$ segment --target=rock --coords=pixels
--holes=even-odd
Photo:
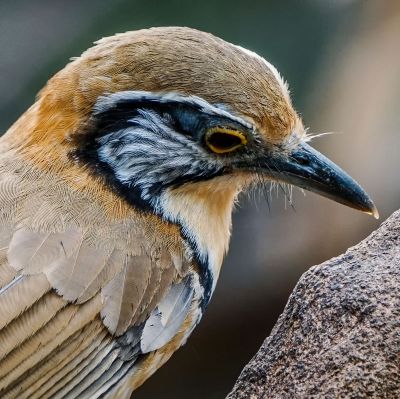
[[[400,398],[400,211],[397,211],[366,239],[340,256],[313,267],[303,275],[291,295],[282,315],[256,355],[244,369],[227,399],[292,398]]]

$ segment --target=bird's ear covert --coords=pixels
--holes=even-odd
[[[246,135],[240,131],[224,127],[213,127],[207,131],[205,138],[206,144],[211,151],[218,154],[230,153],[246,145],[248,141]]]

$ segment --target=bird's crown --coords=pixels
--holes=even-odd
[[[197,96],[212,104],[220,104],[230,109],[234,114],[242,117],[254,125],[260,133],[264,134],[271,140],[278,141],[291,134],[295,128],[299,128],[298,134],[302,133],[298,117],[292,107],[286,84],[273,66],[257,54],[211,35],[194,29],[169,27],[171,28],[156,28],[129,32],[100,40],[95,46],[85,52],[52,80],[42,93],[43,97],[59,88],[59,84],[66,84],[72,78],[70,94],[79,111],[91,109],[101,95],[129,90],[138,90],[159,93],[177,93],[188,96]],[[66,95],[64,86],[62,96]]]

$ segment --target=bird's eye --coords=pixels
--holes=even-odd
[[[232,129],[220,127],[214,127],[209,130],[206,134],[206,143],[209,148],[215,153],[219,154],[231,152],[247,144],[247,138],[242,132]]]

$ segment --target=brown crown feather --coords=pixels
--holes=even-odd
[[[289,96],[273,73],[262,59],[252,55],[233,45],[210,34],[187,28],[168,27],[170,28],[155,28],[129,32],[102,39],[96,45],[85,52],[52,78],[39,95],[43,100],[43,109],[47,109],[46,104],[59,105],[65,117],[76,115],[83,117],[88,114],[99,96],[108,93],[126,90],[140,90],[160,92],[175,92],[200,96],[212,103],[223,103],[229,106],[235,113],[252,121],[261,133],[265,134],[270,140],[279,141],[291,133],[298,123],[298,118],[291,104]]]

